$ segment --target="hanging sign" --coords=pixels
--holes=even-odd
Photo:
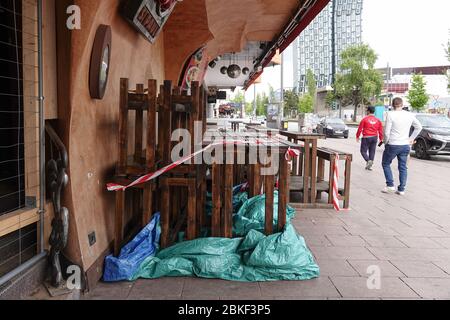
[[[175,6],[178,0],[127,0],[122,9],[122,14],[134,27],[136,29],[152,43],[154,42],[160,32],[161,32],[164,25],[167,21]]]

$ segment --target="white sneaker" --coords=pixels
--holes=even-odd
[[[394,194],[396,192],[396,188],[394,187],[385,187],[382,191],[382,193],[390,194]]]
[[[405,192],[403,191],[396,191],[396,194],[402,196],[406,195],[405,194]]]

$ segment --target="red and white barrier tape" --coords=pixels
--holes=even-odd
[[[333,205],[336,211],[341,211],[339,199],[339,156],[340,155],[336,154],[335,159],[333,166],[334,172],[333,186],[332,195],[333,201]]]
[[[138,178],[134,181],[128,185],[124,186],[116,183],[107,183],[107,191],[124,191],[129,188],[138,185],[143,184],[150,181],[155,179],[165,173],[177,167],[213,147],[221,145],[234,144],[246,144],[250,142],[239,140],[225,140],[221,142],[212,143],[204,148],[195,152],[156,171],[152,173],[147,174]],[[286,154],[286,160],[288,160],[288,153],[290,157],[297,156],[300,151],[289,148]],[[259,144],[259,141],[256,142]]]

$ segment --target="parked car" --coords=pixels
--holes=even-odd
[[[423,129],[417,138],[414,146],[413,147],[417,158],[422,159],[428,159],[430,155],[450,155],[450,120],[448,117],[441,115],[417,114],[416,117],[422,125]]]
[[[347,139],[349,135],[349,129],[342,119],[338,118],[326,118],[328,119],[323,119],[317,126],[317,132],[326,135],[326,137],[343,137]]]

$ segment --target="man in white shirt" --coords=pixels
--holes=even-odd
[[[400,97],[393,100],[393,108],[395,109],[387,114],[384,137],[385,149],[383,156],[382,164],[386,180],[386,185],[387,185],[383,191],[385,193],[396,193],[400,195],[404,195],[408,176],[407,163],[411,148],[422,129],[421,125],[414,115],[407,111],[403,110],[403,101]],[[398,159],[398,164],[400,183],[399,187],[395,190],[393,174],[391,168],[392,161],[396,158]],[[414,127],[414,131],[411,136],[410,134],[411,127]]]

